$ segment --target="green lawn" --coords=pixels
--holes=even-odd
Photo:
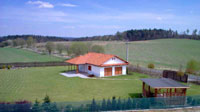
[[[170,68],[174,69],[174,68],[178,69],[181,64],[184,68],[186,64],[190,59],[194,59],[200,62],[200,41],[198,40],[177,39],[161,39],[159,40],[140,41],[130,42],[129,47],[129,62],[132,62],[130,63],[136,65],[138,64],[142,66],[146,66],[146,68],[149,63],[153,63],[158,67]],[[114,41],[116,42],[97,42],[100,43],[106,43],[108,44],[103,44],[105,48],[106,53],[113,54],[115,54],[125,59],[126,55],[126,47],[124,42],[118,42]]]
[[[110,98],[113,96],[124,98],[130,97],[130,94],[137,93],[141,93],[142,83],[139,79],[149,77],[146,75],[139,74],[134,72],[133,75],[123,76],[118,76],[114,77],[106,78],[106,80],[98,79],[90,79],[72,78],[68,78],[59,74],[61,72],[67,70],[67,67],[38,67],[34,68],[29,68],[10,70],[0,70],[0,101],[5,101],[28,100],[33,101],[37,98],[41,101],[47,93],[53,101],[81,101],[90,100],[93,98],[100,100],[104,98]],[[187,95],[195,95],[200,94],[200,86],[195,85],[191,84],[191,90],[190,88]],[[110,80],[114,78],[115,80]]]
[[[57,57],[46,55],[41,55],[27,50],[14,48],[0,48],[0,63],[18,62],[41,62],[56,61],[63,61],[63,59]]]

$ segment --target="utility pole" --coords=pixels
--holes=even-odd
[[[127,40],[126,45],[126,60],[128,63],[128,58],[129,48],[128,44],[129,44]]]

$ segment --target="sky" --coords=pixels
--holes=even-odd
[[[123,31],[133,29],[150,29],[156,28],[177,30],[178,32],[182,32],[189,28],[191,31],[195,29],[200,29],[200,0],[0,0],[0,36],[13,35],[32,34],[37,35],[71,37],[80,37],[102,35],[114,34],[118,31],[122,32]]]

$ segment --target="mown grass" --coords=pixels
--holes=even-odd
[[[139,64],[139,65],[147,67],[148,64],[151,63],[155,64],[155,67],[178,69],[182,64],[182,67],[186,67],[186,64],[189,60],[194,59],[198,61],[200,61],[200,49],[199,51],[200,45],[200,41],[198,40],[178,39],[162,39],[158,40],[140,41],[130,42],[129,47],[129,61],[130,63],[135,65]],[[106,53],[118,55],[124,59],[126,59],[126,47],[124,42],[112,42],[105,45],[104,45]]]
[[[150,76],[136,73],[132,73],[132,75],[122,76],[118,76],[106,78],[106,80],[100,79],[92,79],[70,78],[66,77],[59,74],[59,73],[67,70],[67,67],[60,66],[62,67],[41,67],[29,68],[10,70],[0,70],[0,101],[7,101],[26,100],[33,101],[37,98],[40,102],[47,93],[52,100],[57,102],[70,101],[83,101],[90,100],[94,98],[97,100],[101,100],[104,98],[110,98],[114,96],[124,98],[130,97],[130,95],[137,93],[141,93],[142,87],[142,83],[139,78],[146,78]],[[191,87],[188,91],[188,95],[196,95],[200,94],[200,86],[192,84],[191,83]],[[108,80],[110,79],[117,79],[115,80]]]
[[[63,59],[56,57],[48,55],[41,55],[27,50],[14,48],[0,48],[0,63],[18,62],[41,62],[56,61],[63,61]]]

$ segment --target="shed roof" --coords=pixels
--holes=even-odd
[[[164,78],[155,79],[151,78],[145,78],[141,79],[141,80],[151,87],[154,88],[189,88],[189,86],[184,85],[173,80],[172,79]]]
[[[109,66],[124,65],[128,65],[128,62],[122,59],[115,55],[109,54],[97,53],[92,52],[88,53],[84,55],[79,56],[68,60],[66,62],[73,64],[77,64],[75,65],[82,64],[90,64],[100,66]],[[116,64],[110,64],[112,65],[108,64],[107,65],[103,63],[107,62],[106,61],[114,57],[115,57],[116,57],[121,60],[125,62],[124,63]]]

